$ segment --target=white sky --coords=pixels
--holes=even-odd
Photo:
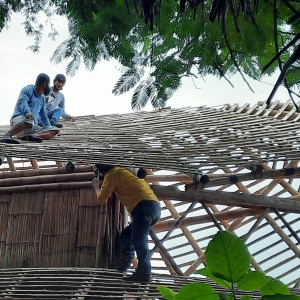
[[[65,74],[68,61],[64,61],[57,65],[50,63],[50,58],[58,45],[68,37],[67,21],[61,17],[55,17],[53,21],[59,34],[55,42],[48,38],[49,27],[45,28],[41,49],[38,55],[27,49],[33,42],[33,37],[27,37],[21,24],[24,20],[22,16],[14,14],[7,30],[3,29],[0,35],[1,97],[0,124],[4,125],[8,124],[20,91],[23,87],[29,84],[34,84],[36,78],[39,73],[47,73],[52,81],[57,73]],[[95,70],[91,72],[86,70],[83,63],[74,77],[68,77],[63,92],[66,98],[66,111],[70,114],[76,116],[121,113],[131,113],[130,101],[132,92],[119,96],[114,96],[111,92],[121,74],[115,62],[109,62],[103,61],[96,66]],[[198,106],[214,106],[226,103],[254,104],[260,101],[265,101],[272,89],[272,84],[260,83],[249,80],[255,94],[249,89],[239,74],[231,78],[234,88],[229,85],[226,80],[210,76],[210,77],[194,79],[194,84],[191,78],[184,78],[182,86],[167,103],[167,106],[175,107]],[[280,87],[273,100],[280,100],[285,101],[290,97],[284,87]],[[264,77],[264,81],[274,84],[277,77]],[[146,110],[152,110],[151,105],[147,105]]]

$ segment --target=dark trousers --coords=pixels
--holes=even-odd
[[[139,202],[132,212],[132,223],[123,230],[121,234],[122,248],[122,259],[133,259],[134,255],[134,251],[136,251],[138,262],[138,267],[136,271],[138,273],[144,273],[151,274],[150,253],[148,243],[148,236],[150,229],[160,218],[161,214],[161,210],[160,203],[155,201],[144,200]]]

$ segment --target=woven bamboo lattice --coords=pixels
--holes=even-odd
[[[77,117],[75,123],[65,122],[60,135],[49,141],[45,141],[41,144],[23,143],[19,145],[0,144],[0,155],[5,159],[0,169],[0,196],[7,193],[84,188],[91,188],[90,182],[93,175],[90,164],[99,162],[147,168],[148,174],[146,179],[151,185],[161,201],[163,209],[161,221],[155,225],[149,237],[152,254],[152,265],[154,273],[189,276],[206,265],[204,255],[207,244],[218,230],[226,230],[234,233],[245,241],[252,256],[252,269],[260,270],[273,277],[281,280],[290,287],[299,288],[300,260],[300,214],[299,174],[300,115],[296,112],[292,103],[274,102],[269,108],[260,103],[253,106],[225,105],[218,108],[205,107],[174,109],[167,108],[159,111],[134,113],[122,115],[91,116]],[[192,176],[197,169],[209,177],[209,182],[197,184],[193,182]],[[72,161],[77,166],[74,173],[68,174],[60,162]],[[0,129],[0,134],[4,133],[9,127],[3,125]]]
[[[77,117],[74,123],[66,122],[61,134],[50,141],[45,141],[41,144],[23,143],[19,145],[0,144],[0,155],[45,160],[65,161],[93,163],[101,162],[113,164],[117,163],[124,166],[135,166],[159,170],[170,170],[194,173],[197,169],[206,170],[233,167],[240,167],[263,162],[276,161],[285,161],[298,159],[300,142],[300,124],[298,120],[300,116],[287,104],[276,110],[282,104],[274,102],[270,108],[263,106],[248,107],[224,106],[220,109],[204,107],[172,109],[168,108],[151,112],[140,112],[121,115],[110,115]],[[9,128],[1,127],[0,135],[4,133]],[[290,109],[288,114],[283,108]],[[269,115],[275,115],[268,119]]]
[[[92,300],[97,299],[125,299],[129,300],[138,299],[163,299],[157,289],[158,286],[164,285],[176,291],[185,284],[196,282],[200,282],[211,285],[217,292],[223,292],[227,291],[210,281],[202,279],[195,279],[183,277],[177,277],[159,274],[153,274],[153,278],[151,284],[137,284],[127,283],[121,280],[121,274],[112,270],[80,268],[46,268],[44,269],[8,269],[0,270],[0,295],[6,299],[21,299],[25,300],[38,299],[68,299],[77,300],[88,299]],[[260,294],[254,291],[251,295],[252,299],[261,299]],[[292,289],[291,293],[295,295],[300,295],[299,289]],[[248,294],[246,292],[240,291],[236,293],[237,297]],[[16,283],[12,285],[12,279]]]

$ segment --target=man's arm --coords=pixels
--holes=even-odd
[[[106,175],[101,185],[100,187],[100,183],[101,183],[98,179],[93,179],[92,182],[93,187],[97,198],[97,200],[100,204],[104,204],[108,199],[116,188],[116,182],[112,176],[110,176]]]
[[[98,195],[100,191],[100,187],[101,183],[97,178],[94,178],[92,181],[92,185],[94,189],[96,196],[97,198],[97,194]]]
[[[26,87],[22,89],[20,93],[17,106],[18,106],[18,110],[25,116],[25,115],[30,114],[32,115],[32,113],[29,107],[28,103],[32,95],[33,90],[29,90],[33,88]]]

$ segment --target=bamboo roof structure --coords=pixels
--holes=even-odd
[[[166,108],[157,111],[110,115],[76,117],[76,122],[66,122],[60,134],[50,141],[45,141],[41,144],[23,143],[19,145],[1,144],[0,149],[1,155],[9,157],[29,158],[41,160],[70,161],[80,163],[94,163],[101,162],[109,164],[119,164],[123,166],[134,166],[148,168],[156,170],[171,170],[192,173],[198,170],[205,171],[231,167],[244,167],[264,162],[280,162],[298,159],[299,153],[300,126],[298,122],[300,115],[293,110],[292,104],[274,102],[271,107],[266,108],[265,105],[252,107],[242,106],[242,107],[226,105],[218,109],[207,107],[191,107],[174,109]],[[0,135],[8,131],[8,126],[2,126]]]
[[[154,275],[151,283],[136,283],[138,284],[127,283],[122,280],[122,274],[113,270],[80,268],[47,268],[43,269],[6,269],[0,270],[0,295],[6,299],[20,299],[24,300],[41,299],[70,299],[74,300],[91,299],[120,299],[124,300],[143,299],[163,299],[156,287],[163,285],[176,291],[181,287],[189,283],[200,282],[211,285],[217,292],[228,292],[213,282],[205,279],[188,278],[180,276],[175,277],[170,275],[158,274]],[[251,296],[251,299],[261,299],[259,291],[254,291]],[[299,289],[292,289],[291,293],[295,295],[300,295]],[[248,294],[243,291],[237,291],[236,297]],[[12,285],[11,277],[16,284]]]
[[[80,188],[91,189],[91,181],[95,176],[91,165],[98,162],[129,167],[141,167],[147,170],[146,179],[162,203],[162,218],[151,230],[149,240],[152,256],[152,269],[157,276],[186,277],[193,281],[195,270],[205,267],[205,249],[212,238],[220,229],[232,232],[245,241],[252,256],[251,267],[284,282],[289,287],[297,290],[300,286],[300,162],[300,115],[289,100],[285,103],[274,101],[269,107],[260,102],[253,106],[236,104],[217,107],[191,107],[175,109],[170,108],[149,112],[137,112],[120,115],[85,116],[77,117],[75,122],[64,122],[59,136],[39,144],[20,141],[21,145],[0,144],[0,155],[2,162],[0,169],[0,204],[5,202],[14,216],[26,212],[13,209],[10,193],[24,193],[76,189]],[[63,165],[71,161],[75,167],[74,173],[68,173]],[[93,272],[95,277],[104,275],[94,270],[83,270],[84,276]],[[16,277],[24,275],[25,269],[13,269]],[[63,269],[57,269],[54,276],[66,276]],[[1,125],[0,134],[4,134],[10,127]],[[3,271],[0,276],[7,276],[6,266],[2,266]],[[7,244],[9,239],[2,236],[2,241]],[[32,269],[32,276],[41,271]],[[75,269],[67,269],[71,274]]]

